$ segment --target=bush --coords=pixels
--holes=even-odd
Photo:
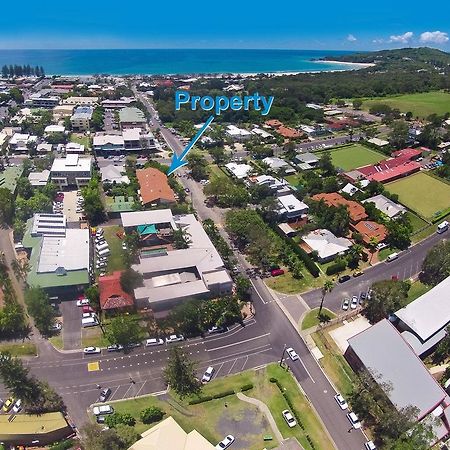
[[[105,420],[106,426],[107,424],[110,428],[114,428],[117,424],[122,424],[130,426],[134,426],[136,422],[135,418],[130,414],[128,413],[114,413],[112,414],[107,416]]]
[[[272,377],[268,380],[272,383],[278,383],[278,380],[276,378]]]
[[[206,396],[202,397],[199,397],[195,399],[189,401],[189,405],[193,405],[198,404],[212,400],[214,398],[211,396]]]
[[[50,448],[52,450],[68,450],[72,448],[75,444],[75,443],[72,439],[68,439],[51,445]]]
[[[247,383],[249,384],[246,384],[242,386],[241,385],[240,391],[243,392],[247,391],[253,388],[254,387],[252,383]]]
[[[347,265],[345,261],[339,261],[327,267],[326,272],[327,275],[333,275],[342,271],[345,270],[346,266]]]
[[[141,420],[144,424],[148,424],[159,421],[162,419],[165,413],[164,411],[157,407],[152,406],[145,409],[141,411],[140,416]]]
[[[227,391],[223,391],[225,392],[218,393],[213,396],[213,399],[219,399],[230,395],[234,395],[235,393],[235,391],[233,390],[229,390]]]

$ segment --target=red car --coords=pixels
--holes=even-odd
[[[274,277],[282,275],[285,273],[283,269],[274,269],[272,270],[271,271],[271,276]]]
[[[93,308],[92,307],[88,305],[84,305],[82,308],[82,312],[85,313],[90,313],[95,312]]]

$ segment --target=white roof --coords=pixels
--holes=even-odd
[[[31,172],[28,177],[28,181],[29,180],[31,185],[34,186],[45,186],[47,183],[50,175],[50,171],[49,170],[45,170],[41,172]]]
[[[357,187],[350,183],[348,183],[339,191],[342,192],[346,193],[351,196],[352,196],[359,190]]]
[[[111,145],[123,146],[124,144],[124,140],[123,136],[114,134],[108,134],[104,135],[98,135],[94,136],[93,141],[93,145],[96,146],[102,146],[110,144]]]
[[[445,327],[450,323],[450,303],[449,299],[450,283],[450,276],[429,291],[394,314],[403,322],[416,334],[424,341],[428,339],[436,333]]]
[[[92,162],[92,157],[82,158],[75,154],[71,154],[66,156],[66,158],[55,158],[50,172],[77,172],[79,171],[88,172],[91,170]]]
[[[374,137],[374,138],[369,139],[368,142],[380,147],[381,147],[385,146],[389,144],[389,141],[388,141]]]
[[[281,207],[280,213],[286,212],[291,213],[295,211],[302,211],[307,212],[309,208],[305,203],[296,198],[294,194],[288,194],[290,195],[285,195],[277,198],[278,201]]]
[[[36,213],[33,217],[31,232],[31,236],[53,236],[57,235],[61,236],[65,236],[66,232],[66,216],[62,214],[40,213]]]
[[[332,257],[348,250],[353,245],[349,239],[337,237],[330,231],[325,229],[317,229],[302,237],[303,241],[313,250],[316,251],[320,259],[326,259]]]
[[[141,211],[129,212],[121,213],[121,219],[123,227],[135,227],[141,225],[146,225],[166,223],[170,223],[173,229],[176,229],[176,227],[172,213],[170,209],[160,209],[162,210]]]
[[[108,166],[100,168],[102,183],[107,181],[112,182],[129,184],[130,182],[129,178],[125,174],[125,168],[122,166],[118,166],[108,165]]]
[[[405,212],[406,208],[394,202],[383,195],[379,194],[367,199],[362,202],[365,203],[374,203],[376,208],[391,218],[395,217],[397,215]]]
[[[128,141],[132,140],[139,141],[141,134],[141,129],[139,128],[133,128],[129,129],[125,129],[122,134],[123,136],[123,140],[127,140]]]
[[[66,144],[66,152],[75,152],[84,153],[85,147],[84,145],[78,143],[72,142],[70,142]]]
[[[240,179],[245,177],[252,171],[252,167],[250,165],[244,164],[229,163],[224,166],[235,176],[235,177]]]
[[[46,143],[42,143],[37,145],[36,150],[39,153],[46,153],[51,152],[53,147],[52,144]]]
[[[258,135],[265,139],[268,138],[273,137],[272,134],[271,134],[264,130],[256,127],[251,130],[252,132],[253,133]]]
[[[267,157],[263,159],[263,162],[273,169],[277,169],[285,167],[289,167],[289,164],[284,160],[280,158],[276,157]]]
[[[226,131],[226,133],[232,136],[247,136],[252,135],[252,132],[249,131],[244,129],[239,128],[234,125],[228,125]]]
[[[45,128],[45,133],[62,133],[65,131],[65,127],[61,125],[50,125]]]

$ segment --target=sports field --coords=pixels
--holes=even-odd
[[[374,104],[386,104],[403,112],[412,112],[413,116],[426,117],[434,113],[442,115],[450,111],[450,94],[439,91],[432,91],[434,92],[410,94],[388,97],[382,97],[365,100],[363,102],[362,108],[368,110]]]
[[[362,145],[358,144],[351,144],[353,145],[330,151],[333,164],[336,168],[342,169],[346,171],[354,169],[362,166],[376,163],[386,158],[386,156]]]
[[[390,183],[385,186],[388,191],[399,196],[399,201],[409,208],[425,218],[432,219],[435,215],[439,215],[450,208],[450,185],[447,184],[422,172]]]

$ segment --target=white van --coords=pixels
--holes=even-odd
[[[97,319],[97,317],[85,317],[87,318],[82,318],[82,319],[81,323],[83,328],[85,328],[99,325],[99,323]]]
[[[105,249],[109,249],[109,246],[106,242],[102,244],[97,244],[96,247],[97,252],[101,252],[100,251]]]
[[[398,258],[399,257],[399,253],[393,253],[389,255],[386,259],[387,262],[390,262]]]
[[[110,251],[109,248],[105,248],[97,252],[97,254],[99,258],[101,257],[105,257],[110,255]]]
[[[442,223],[438,224],[437,229],[437,233],[440,234],[448,230],[450,225],[448,221],[443,221]]]

